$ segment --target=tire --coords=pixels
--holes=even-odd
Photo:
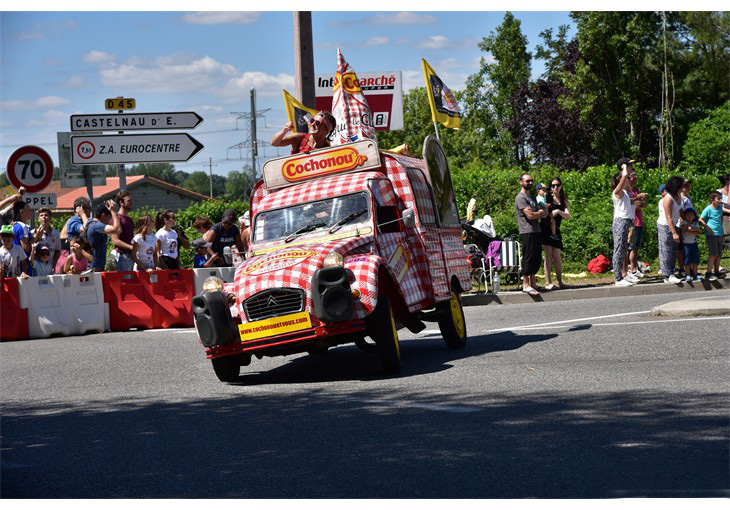
[[[459,349],[465,347],[467,338],[466,323],[464,318],[463,309],[459,294],[452,290],[450,300],[446,302],[438,303],[436,308],[439,312],[438,324],[443,338],[449,349]]]
[[[375,310],[369,315],[367,323],[368,335],[372,338],[375,343],[376,349],[386,373],[398,373],[401,368],[401,363],[399,341],[395,320],[390,300],[387,295],[381,294],[378,297],[378,301]]]
[[[211,360],[215,374],[221,382],[234,382],[238,380],[240,372],[240,366],[238,356],[224,356],[226,357],[215,358]]]

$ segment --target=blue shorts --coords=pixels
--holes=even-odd
[[[683,262],[685,266],[692,264],[700,264],[699,250],[697,242],[689,244],[683,244],[682,246],[684,257]]]

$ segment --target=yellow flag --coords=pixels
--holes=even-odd
[[[289,94],[286,90],[283,90],[285,101],[285,105],[289,121],[294,125],[294,131],[301,133],[308,133],[308,123],[309,117],[314,117],[319,111],[312,109],[306,107],[293,96]]]
[[[426,86],[432,113],[432,120],[441,124],[449,128],[458,129],[460,123],[461,115],[459,106],[453,94],[450,90],[437,75],[433,69],[424,58],[422,61],[424,73],[426,81]]]

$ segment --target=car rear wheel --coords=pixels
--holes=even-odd
[[[395,319],[389,297],[381,293],[378,297],[378,301],[375,309],[369,316],[367,321],[368,333],[375,343],[377,351],[384,368],[387,373],[396,373],[400,371],[401,367],[401,363],[399,342]]]
[[[467,333],[463,310],[459,294],[452,290],[450,300],[446,302],[438,303],[436,308],[439,312],[438,324],[444,340],[450,349],[456,349],[463,348],[466,344]]]
[[[221,382],[233,382],[238,379],[240,372],[240,365],[238,356],[224,356],[226,357],[215,358],[211,360],[215,374]]]

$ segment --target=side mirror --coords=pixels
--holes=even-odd
[[[414,228],[416,223],[415,220],[415,214],[413,208],[406,208],[402,213],[402,217],[403,225],[408,228]]]

